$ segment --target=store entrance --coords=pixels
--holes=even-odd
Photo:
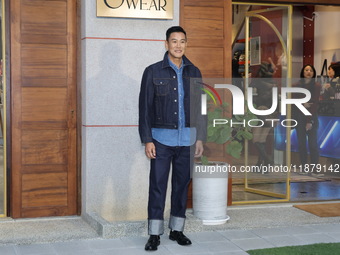
[[[339,61],[336,56],[340,44],[328,36],[329,40],[325,42],[322,38],[322,24],[327,24],[327,18],[335,14],[338,7],[315,7],[315,12],[306,14],[307,7],[284,5],[252,5],[240,3],[233,3],[233,55],[233,80],[242,85],[245,92],[252,88],[254,98],[255,108],[265,110],[272,106],[273,97],[267,102],[266,91],[278,87],[278,103],[282,98],[280,88],[290,87],[299,81],[301,68],[307,63],[316,66],[317,82],[324,83],[327,79],[326,71],[322,73],[322,64],[328,60],[328,64]],[[259,203],[294,201],[310,201],[340,199],[339,184],[339,150],[338,118],[337,113],[325,112],[325,105],[331,104],[336,106],[337,102],[324,101],[320,95],[318,142],[320,157],[313,173],[301,174],[301,162],[298,147],[296,129],[283,126],[281,122],[291,118],[291,112],[288,107],[285,117],[279,109],[270,117],[280,119],[274,126],[253,127],[253,139],[245,143],[244,157],[235,164],[247,166],[254,166],[256,171],[233,174],[232,184],[232,204]],[[303,55],[307,35],[305,20],[309,21],[318,35],[311,39],[316,46],[309,56]],[[321,47],[318,55],[316,48]],[[264,122],[266,118],[259,118]],[[335,49],[328,50],[329,46]]]
[[[270,5],[265,6],[240,4],[234,3],[235,9],[245,9],[243,25],[242,21],[242,14],[237,17],[239,24],[237,36],[235,36],[234,50],[234,59],[238,58],[238,63],[233,62],[233,73],[240,76],[233,81],[238,80],[245,92],[252,91],[254,109],[272,112],[263,116],[257,115],[257,123],[252,123],[252,140],[245,140],[245,148],[243,158],[238,163],[248,167],[237,173],[233,174],[233,194],[237,194],[234,189],[248,195],[244,198],[233,197],[233,203],[266,202],[289,201],[290,186],[289,179],[291,173],[284,168],[291,163],[289,155],[285,152],[290,150],[290,144],[286,144],[285,150],[276,150],[275,145],[275,128],[282,123],[286,132],[290,132],[284,122],[291,117],[281,114],[280,105],[281,89],[292,85],[288,82],[291,75],[290,57],[291,47],[290,36],[292,28],[292,5],[282,5],[278,6]],[[272,93],[276,89],[278,94]],[[279,118],[280,121],[272,121]]]

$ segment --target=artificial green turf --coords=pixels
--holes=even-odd
[[[316,244],[299,246],[289,246],[285,247],[273,248],[254,250],[252,250],[246,251],[251,255],[340,255],[340,243],[324,243],[320,244]]]

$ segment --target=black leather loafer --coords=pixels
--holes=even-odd
[[[145,250],[148,251],[153,251],[157,250],[157,248],[160,244],[160,236],[158,235],[150,235],[150,236],[145,246]]]
[[[190,245],[192,244],[191,240],[184,235],[183,232],[179,231],[170,231],[169,239],[175,241],[180,245]]]

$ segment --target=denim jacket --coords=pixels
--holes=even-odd
[[[169,64],[168,55],[166,51],[163,61],[158,62],[147,67],[144,72],[142,79],[139,100],[139,132],[142,143],[153,142],[151,128],[157,128],[178,129],[178,83],[176,74]],[[197,131],[197,140],[206,141],[206,129],[205,116],[201,116],[201,94],[204,92],[200,89],[202,86],[200,82],[201,78],[200,70],[195,66],[183,55],[183,77],[184,99],[185,127],[196,127]]]

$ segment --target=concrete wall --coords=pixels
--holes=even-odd
[[[95,212],[108,221],[143,220],[147,218],[147,207],[148,184],[149,162],[144,154],[144,148],[140,141],[138,133],[138,98],[142,74],[146,66],[162,59],[165,52],[164,41],[167,28],[179,24],[179,0],[174,0],[174,20],[164,20],[107,18],[96,17],[96,0],[81,0],[81,57],[82,142],[82,213],[89,213]]]
[[[340,28],[338,24],[340,24],[340,7],[328,6],[317,6],[315,10],[316,14],[315,21],[315,47],[314,64],[318,74],[320,74],[324,58],[327,58],[328,62],[328,66],[331,62],[335,52],[335,61],[340,61]]]

